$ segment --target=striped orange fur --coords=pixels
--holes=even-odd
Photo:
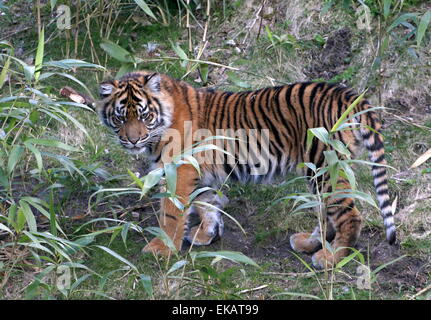
[[[117,132],[121,144],[130,151],[136,153],[144,152],[155,165],[161,165],[163,148],[170,142],[165,136],[170,129],[178,130],[182,146],[186,135],[184,125],[186,121],[191,121],[191,133],[204,128],[215,136],[218,129],[266,129],[269,135],[268,171],[262,176],[251,176],[250,165],[227,162],[202,164],[203,177],[199,177],[197,172],[191,164],[178,167],[176,192],[185,205],[192,191],[201,186],[213,186],[228,177],[246,182],[268,180],[292,170],[301,162],[312,162],[318,167],[323,165],[326,146],[315,138],[310,150],[306,150],[307,129],[325,126],[329,131],[345,110],[358,96],[349,88],[327,83],[308,82],[261,89],[253,91],[235,92],[214,91],[203,88],[197,89],[184,82],[159,73],[143,71],[128,74],[118,80],[102,83],[100,91],[102,99],[97,105],[97,110],[105,124]],[[314,252],[313,261],[316,266],[332,265],[348,254],[348,249],[341,248],[354,246],[360,234],[362,218],[351,198],[327,200],[327,240],[332,242],[335,254],[321,248],[318,238],[320,231],[317,227],[313,233],[301,233],[291,236],[291,245],[297,252]],[[372,110],[350,120],[361,124],[361,130],[339,131],[335,137],[346,144],[353,155],[357,155],[363,145],[368,151],[370,160],[376,164],[372,169],[377,195],[389,243],[395,243],[395,227],[388,192],[386,168],[378,164],[385,164],[383,141],[379,132],[381,125],[376,114]],[[180,249],[184,238],[197,245],[208,244],[223,233],[223,222],[217,209],[192,206],[184,214],[168,200],[162,200],[160,226],[172,239],[176,247]],[[198,199],[209,202],[221,209],[228,200],[210,192],[200,194]],[[171,252],[159,239],[153,239],[143,250],[167,255]],[[370,108],[369,102],[363,100],[358,104],[355,113]],[[350,189],[348,182],[340,178],[337,189]]]

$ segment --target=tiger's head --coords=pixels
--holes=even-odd
[[[96,109],[104,124],[113,129],[117,134],[121,145],[133,154],[142,153],[151,154],[154,146],[159,142],[161,137],[165,131],[171,124],[172,104],[169,96],[165,94],[162,85],[162,76],[158,73],[142,71],[127,74],[118,80],[109,81],[101,83],[100,88],[101,101],[97,104]]]

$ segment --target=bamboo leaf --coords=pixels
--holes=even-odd
[[[177,250],[172,240],[166,233],[163,229],[156,227],[148,227],[144,230],[147,231],[164,242],[164,243],[170,250],[176,254],[177,252]]]
[[[148,15],[155,20],[157,20],[157,19],[152,11],[145,1],[141,0],[134,0],[137,5]]]
[[[41,153],[36,147],[27,141],[25,141],[24,144],[34,155],[36,160],[37,168],[38,166],[38,171],[41,172],[43,168],[43,163]]]
[[[185,260],[182,260],[178,261],[170,268],[166,274],[167,275],[171,274],[172,273],[186,265],[188,262]]]
[[[36,52],[35,63],[35,70],[34,77],[36,82],[38,81],[40,74],[42,66],[43,61],[44,49],[44,28],[42,28],[40,33],[37,50]]]
[[[427,29],[430,23],[431,19],[431,10],[428,10],[422,17],[419,24],[417,31],[416,39],[417,41],[417,46],[421,46],[420,45]],[[1,81],[0,83],[0,89],[1,87]]]
[[[202,251],[198,252],[191,252],[190,255],[191,255],[193,260],[198,259],[210,257],[220,259],[225,259],[229,260],[233,262],[246,264],[254,266],[258,268],[260,268],[258,264],[250,258],[246,256],[242,253],[241,252],[229,251],[217,251],[213,252],[207,251]]]
[[[329,142],[329,135],[328,131],[324,128],[323,127],[320,127],[316,128],[312,128],[307,130],[307,140],[306,144],[307,152],[311,147],[314,136],[315,137],[317,138],[325,144],[327,145]]]
[[[366,89],[362,94],[358,96],[346,110],[340,117],[330,131],[333,132],[337,131],[339,127],[345,120],[348,116],[353,110],[357,105],[363,98],[368,89]]]
[[[141,274],[139,275],[140,281],[145,291],[151,298],[155,297],[153,295],[153,287],[151,277],[147,275]]]
[[[44,139],[40,139],[32,138],[25,141],[28,143],[39,145],[41,145],[49,147],[53,147],[60,148],[67,151],[73,151],[77,152],[81,151],[77,148],[66,144],[56,140]]]
[[[418,15],[418,13],[407,13],[403,14],[398,17],[394,21],[389,27],[386,31],[388,33],[393,29],[395,28],[404,22],[408,20],[416,18]]]
[[[1,73],[0,74],[0,89],[2,88],[6,80],[6,77],[9,70],[11,58],[9,57],[8,57],[4,65]]]
[[[117,60],[121,62],[130,63],[134,63],[135,61],[131,53],[128,52],[128,51],[110,40],[105,39],[100,43],[100,47],[112,57]]]
[[[168,192],[173,196],[176,192],[177,176],[177,166],[173,163],[165,163],[164,166],[165,175],[167,187]]]
[[[8,158],[7,173],[9,175],[12,173],[23,154],[24,150],[24,149],[22,146],[18,145],[14,145]]]
[[[20,200],[19,203],[25,217],[25,219],[29,228],[30,232],[37,232],[37,226],[35,217],[28,203],[22,200]]]
[[[115,258],[127,265],[136,272],[138,272],[138,270],[136,266],[126,259],[121,256],[117,253],[110,249],[104,246],[98,245],[95,246],[103,250]]]

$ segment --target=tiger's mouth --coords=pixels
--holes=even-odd
[[[138,154],[149,154],[149,148],[144,146],[145,147],[134,147],[130,148],[123,146],[128,152],[135,155]]]

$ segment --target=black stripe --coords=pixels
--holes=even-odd
[[[386,175],[386,170],[383,168],[378,167],[373,167],[372,171],[376,170],[374,169],[377,168],[383,170],[377,173],[372,172],[374,173],[373,174],[374,179],[379,178],[380,178]]]
[[[176,219],[178,218],[173,215],[166,213],[164,213],[164,217],[165,216],[174,220],[178,220]]]
[[[211,111],[213,111],[213,122],[212,127],[214,131],[217,129],[217,117],[219,110],[218,111],[219,102],[223,96],[223,92],[219,92],[219,94],[215,96],[212,102],[211,107]]]
[[[370,152],[377,151],[383,148],[383,144],[379,137],[376,137],[375,135],[374,144],[370,145],[367,145],[367,150],[372,151]]]
[[[385,188],[377,191],[377,195],[384,195],[388,194],[389,191],[388,188]]]
[[[189,100],[188,93],[188,88],[185,86],[181,86],[181,87],[185,101],[186,104],[189,110],[190,118],[192,121],[193,119],[193,112],[192,107]]]
[[[390,200],[385,200],[380,207],[382,208],[382,209],[387,207],[391,207],[391,205],[389,201]]]
[[[367,132],[362,134],[363,141],[364,140],[368,140],[371,136],[373,132],[374,131],[368,130]]]
[[[387,180],[385,178],[384,180],[380,182],[375,185],[375,189],[377,189],[382,186],[387,184]]]
[[[381,155],[377,158],[377,159],[372,162],[376,163],[381,163],[383,162],[385,158],[384,154],[383,154]]]

